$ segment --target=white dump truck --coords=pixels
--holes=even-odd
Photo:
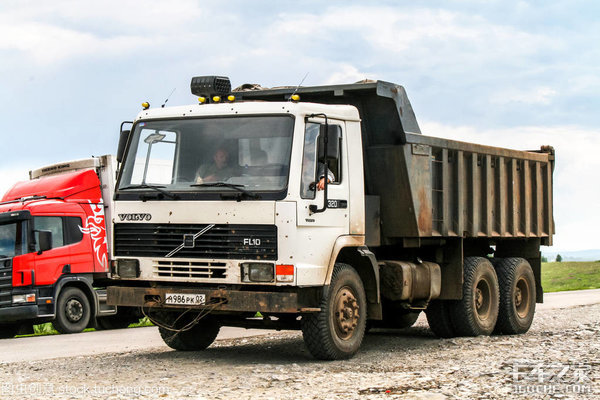
[[[425,310],[431,329],[440,336],[526,333],[532,321],[536,302],[542,302],[540,245],[551,245],[553,232],[552,195],[553,148],[546,146],[537,151],[517,151],[423,136],[403,86],[380,81],[343,85],[265,89],[249,84],[232,91],[228,77],[193,77],[190,89],[199,102],[188,106],[152,108],[146,103],[130,129],[121,131],[118,160],[123,162],[115,188],[111,277],[115,281],[108,289],[109,305],[140,306],[157,325],[166,344],[178,350],[202,350],[213,342],[221,326],[285,329],[301,329],[309,352],[319,359],[347,359],[356,353],[369,326],[408,327]]]

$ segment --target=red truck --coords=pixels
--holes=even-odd
[[[62,333],[79,333],[89,326],[104,329],[125,327],[139,318],[136,309],[115,307],[106,305],[106,287],[109,264],[108,240],[105,221],[110,214],[116,167],[111,155],[50,165],[30,172],[30,181],[16,183],[4,196],[0,202],[0,338],[10,338],[19,333],[31,332],[33,325],[51,321],[56,330]]]

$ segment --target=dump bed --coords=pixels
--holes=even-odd
[[[235,95],[244,99],[275,101],[287,100],[294,91],[301,95],[301,100],[329,104],[348,104],[356,106],[361,116],[365,178],[367,241],[369,245],[394,244],[400,240],[434,237],[455,237],[540,238],[542,245],[551,245],[553,232],[552,196],[553,148],[545,146],[538,151],[519,151],[426,136],[421,134],[414,112],[403,87],[387,82],[378,81],[343,85],[240,91]]]
[[[420,135],[407,134],[407,144],[399,146],[372,146],[367,149],[367,156],[372,168],[386,174],[372,174],[372,190],[379,198],[381,221],[381,238],[384,243],[392,238],[444,236],[449,237],[464,237],[541,238],[542,245],[550,245],[553,232],[552,203],[552,185],[553,153],[551,147],[535,152],[518,151]]]

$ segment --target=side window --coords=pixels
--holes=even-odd
[[[316,166],[317,138],[319,134],[320,124],[314,123],[307,123],[306,126],[303,150],[303,159],[301,181],[301,198],[306,199],[314,199],[315,196]]]
[[[82,227],[82,222],[81,218],[77,217],[64,217],[65,239],[65,245],[68,245],[80,242],[83,238],[83,234],[80,228]]]
[[[40,216],[38,217],[34,217],[34,224],[36,244],[36,251],[39,251],[39,231],[50,231],[52,235],[52,247],[55,248],[60,247],[64,245],[64,240],[63,221],[62,217],[52,217]]]
[[[305,133],[303,153],[303,159],[301,183],[301,198],[308,199],[315,199],[316,183],[322,178],[326,176],[330,184],[338,184],[341,180],[341,160],[340,153],[342,136],[341,135],[341,126],[329,124],[329,137],[327,149],[327,158],[325,159],[324,143],[323,139],[320,135],[322,124],[312,123],[307,123]]]

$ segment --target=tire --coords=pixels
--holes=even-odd
[[[102,330],[123,329],[127,328],[132,322],[129,318],[123,318],[118,315],[114,315],[106,317],[97,318],[96,323],[96,330]]]
[[[220,325],[216,319],[206,316],[198,321],[198,323],[188,330],[178,332],[159,326],[159,332],[164,342],[173,349],[180,351],[198,351],[203,350],[210,346],[216,338],[220,330]],[[174,313],[167,313],[172,315],[166,319],[162,319],[166,325],[172,326],[175,324],[174,329],[179,329],[186,325],[192,318],[184,318],[177,320],[178,315]],[[166,321],[172,321],[170,324]]]
[[[77,333],[81,332],[87,327],[91,317],[91,309],[89,301],[83,291],[75,287],[67,287],[60,292],[56,308],[56,317],[52,324],[57,331],[64,334]]]
[[[469,257],[464,259],[464,270],[463,295],[461,300],[452,302],[450,308],[450,314],[455,333],[459,336],[469,336],[490,335],[494,330],[498,316],[499,302],[499,288],[498,279],[495,270],[488,259],[481,257]]]
[[[99,330],[122,329],[127,328],[130,324],[138,322],[140,318],[136,308],[126,307],[119,307],[117,314],[105,317],[97,318],[96,321],[96,329]]]
[[[393,329],[403,329],[411,327],[417,320],[420,314],[420,311],[412,312],[402,307],[400,302],[390,301],[383,301],[382,308],[383,319],[380,321],[373,321],[373,326],[377,327]]]
[[[425,312],[429,326],[435,335],[442,338],[451,338],[456,336],[454,328],[452,324],[450,313],[450,303],[447,301],[439,300],[435,300],[430,302]]]
[[[12,338],[17,335],[18,332],[20,328],[20,324],[16,323],[18,324],[6,324],[0,325],[0,339],[7,339]]]
[[[527,260],[520,258],[504,258],[495,265],[499,283],[500,295],[500,299],[498,320],[496,326],[496,331],[503,334],[519,334],[527,332],[532,324],[535,312],[536,302],[536,293],[535,278],[531,267]]]
[[[320,304],[321,311],[304,315],[301,321],[301,327],[305,344],[311,354],[317,359],[326,360],[348,359],[352,357],[358,350],[362,342],[365,332],[367,317],[366,312],[367,308],[366,297],[363,284],[356,270],[347,264],[337,263],[334,268],[330,284]]]

